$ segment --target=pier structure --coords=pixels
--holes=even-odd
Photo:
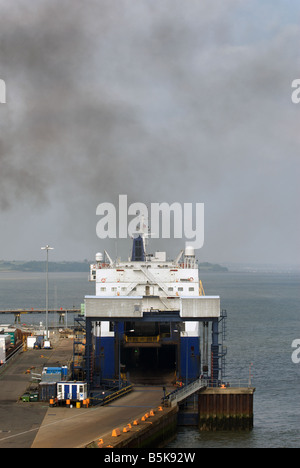
[[[175,260],[167,260],[165,252],[146,253],[145,237],[141,232],[133,241],[131,257],[126,261],[117,260],[113,261],[107,252],[97,254],[95,263],[91,265],[90,280],[95,282],[95,295],[85,297],[85,314],[86,336],[85,359],[85,375],[90,388],[99,386],[106,380],[117,379],[121,387],[123,378],[133,382],[154,381],[158,383],[177,383],[183,386],[202,376],[216,386],[223,376],[225,352],[223,347],[224,329],[226,313],[220,309],[220,296],[206,296],[199,278],[198,265],[193,247],[187,247],[179,253]]]
[[[0,315],[14,315],[15,318],[14,321],[15,324],[21,324],[21,317],[25,315],[32,315],[36,314],[45,315],[46,313],[46,309],[40,308],[29,308],[25,309],[4,309],[0,310]],[[59,324],[64,325],[66,320],[67,314],[71,313],[76,314],[81,313],[81,309],[75,308],[64,308],[60,307],[62,308],[49,309],[47,313],[53,314],[57,314],[59,318]]]

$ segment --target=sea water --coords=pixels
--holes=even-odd
[[[300,272],[264,272],[255,271],[251,272],[206,273],[201,275],[206,295],[220,294],[222,308],[227,309],[227,335],[226,380],[234,382],[249,380],[250,373],[251,386],[255,387],[254,400],[254,430],[247,432],[200,432],[194,427],[187,428],[179,427],[177,438],[169,447],[194,448],[269,448],[276,447],[295,448],[300,446],[300,364],[292,363],[292,343],[294,339],[300,339]]]
[[[226,273],[201,272],[201,277],[206,295],[220,295],[222,308],[227,310],[227,335],[225,343],[227,347],[226,368],[226,382],[248,382],[250,373],[251,385],[256,389],[254,395],[254,429],[249,432],[199,432],[196,427],[178,427],[177,439],[168,446],[177,448],[246,447],[252,448],[263,447],[300,447],[300,365],[292,362],[292,342],[300,337],[300,273],[287,271],[230,271]],[[46,288],[45,275],[38,273],[10,272],[0,272],[0,309],[29,308],[45,308],[45,292]],[[94,283],[89,283],[87,273],[50,273],[49,278],[49,308],[79,308],[86,295],[94,294]],[[21,323],[31,324],[46,320],[42,315],[22,315]],[[14,323],[14,315],[0,315],[0,323]],[[57,314],[49,314],[49,326],[57,326],[59,318]],[[69,313],[68,322],[73,325],[73,316]]]

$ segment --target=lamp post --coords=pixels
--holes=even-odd
[[[54,248],[53,248],[48,245],[45,245],[47,246],[41,248],[41,250],[46,250],[46,339],[48,339],[48,318],[49,300],[48,295],[49,290],[48,271],[48,262],[49,250],[54,250]]]

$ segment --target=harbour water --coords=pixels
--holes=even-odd
[[[249,376],[249,368],[251,363],[252,384],[256,389],[254,396],[254,429],[250,432],[233,432],[199,433],[197,428],[187,428],[179,427],[177,438],[168,447],[181,448],[209,448],[213,447],[256,448],[282,447],[291,448],[300,447],[300,364],[292,363],[292,341],[300,338],[300,272],[280,271],[229,271],[228,273],[204,272],[200,274],[206,295],[221,295],[221,307],[227,310],[227,336],[226,381],[233,382],[242,381],[247,383]],[[0,272],[0,309],[45,307],[45,276],[38,273]],[[94,284],[88,282],[88,275],[84,273],[51,273],[49,277],[49,307],[79,308],[85,295],[94,294]],[[46,320],[42,315],[22,315],[22,323],[31,324]],[[13,323],[14,315],[0,316],[0,323]],[[58,317],[52,313],[49,317],[49,326],[58,325]],[[73,317],[70,313],[66,320],[69,324],[73,324]]]
[[[202,275],[206,294],[220,294],[222,307],[227,309],[227,374],[226,380],[234,382],[240,379],[247,381],[249,374],[249,367],[251,362],[252,384],[256,389],[254,396],[254,429],[250,432],[233,432],[199,433],[197,428],[179,428],[178,435],[172,446],[200,448],[280,448],[300,448],[300,364],[293,364],[291,357],[293,350],[291,346],[294,339],[300,339],[300,273],[272,272],[265,273],[256,271]]]

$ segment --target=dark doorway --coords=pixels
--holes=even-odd
[[[146,346],[124,347],[121,352],[121,362],[125,365],[129,378],[132,383],[149,384],[157,385],[164,384],[170,384],[175,383],[176,379],[177,355],[177,346],[173,344],[168,345],[154,346]]]

